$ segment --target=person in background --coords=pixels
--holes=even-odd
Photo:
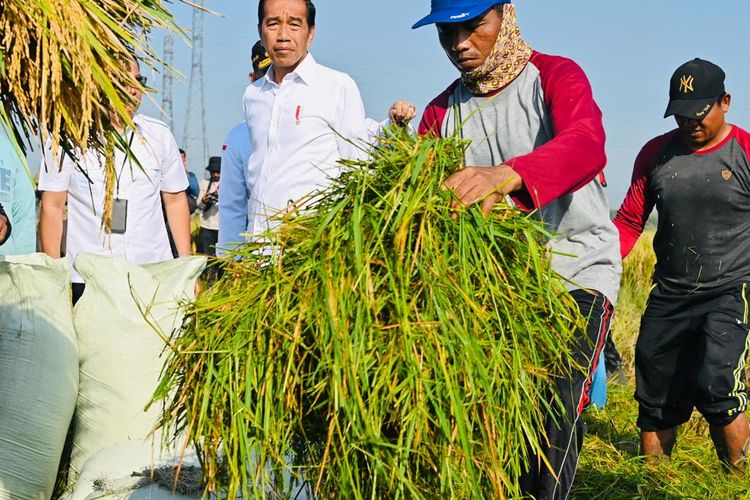
[[[217,255],[221,256],[239,243],[244,241],[243,233],[247,230],[248,218],[248,201],[250,193],[247,181],[247,169],[250,152],[250,141],[247,123],[243,121],[232,129],[225,140],[222,150],[221,163],[224,168],[224,189],[219,200],[219,231],[217,247]],[[249,75],[250,84],[265,76],[272,62],[261,42],[257,41],[253,46],[251,52],[252,71]]]
[[[626,257],[640,236],[654,207],[659,211],[658,224],[653,244],[656,257],[652,289],[641,322],[635,353],[636,386],[635,397],[639,404],[638,426],[641,431],[642,452],[650,462],[671,455],[677,439],[677,427],[689,420],[695,407],[706,420],[719,458],[726,469],[742,473],[750,456],[750,426],[747,419],[748,395],[744,369],[748,353],[750,260],[750,133],[725,121],[732,100],[725,88],[725,73],[719,66],[700,58],[681,64],[671,77],[668,106],[664,117],[674,116],[677,128],[648,142],[636,157],[631,186],[614,220],[620,234],[622,257]]]
[[[566,408],[562,415],[554,402],[545,427],[545,458],[533,457],[529,474],[521,479],[526,493],[536,499],[567,498],[573,483],[585,432],[582,414],[589,403],[592,378],[607,338],[619,288],[621,268],[618,234],[611,220],[602,175],[606,163],[605,138],[601,112],[595,102],[589,81],[581,68],[570,59],[535,52],[522,37],[516,22],[516,10],[509,0],[432,0],[431,13],[412,27],[436,24],[439,43],[461,76],[427,106],[418,133],[448,136],[458,133],[472,141],[465,153],[465,168],[446,179],[443,185],[454,193],[453,207],[457,210],[479,203],[484,214],[489,214],[495,204],[509,198],[521,209],[534,210],[554,236],[550,242],[553,269],[561,276],[588,325],[577,331],[570,365],[584,367],[585,372],[575,369],[555,377],[551,388]]]
[[[200,186],[196,174],[189,170],[186,158],[186,153],[183,149],[179,149],[180,157],[188,179],[189,185],[188,189],[185,191],[188,198],[188,205],[191,216],[197,208],[198,203],[197,203],[200,193]]]
[[[135,85],[129,87],[130,110],[136,130],[126,128],[116,116],[111,117],[112,123],[122,136],[136,162],[122,150],[115,150],[116,185],[114,194],[111,232],[104,231],[102,225],[105,191],[104,158],[94,150],[84,154],[64,155],[60,169],[56,168],[49,147],[45,152],[39,179],[39,188],[42,192],[42,203],[40,220],[40,234],[44,252],[55,258],[60,257],[64,207],[68,201],[67,256],[71,267],[74,303],[84,293],[84,281],[72,266],[77,254],[83,252],[116,256],[137,264],[160,262],[173,258],[170,250],[165,221],[162,212],[162,204],[180,256],[190,255],[191,247],[188,206],[184,192],[188,187],[188,182],[175,139],[165,123],[136,112],[141,100],[141,89],[146,80],[140,73],[137,63],[135,58],[129,62]]]
[[[221,157],[210,157],[208,165],[206,169],[210,176],[209,180],[201,180],[199,209],[200,211],[200,230],[197,242],[197,252],[203,254],[211,256],[216,256],[216,247],[218,240],[220,211],[219,204],[220,197],[219,193],[221,173]]]
[[[0,205],[5,208],[0,220],[5,219],[5,224],[0,224],[0,240],[2,244],[0,255],[18,255],[34,253],[36,249],[36,221],[35,190],[15,146],[4,131],[0,136]],[[3,225],[6,231],[3,234]]]

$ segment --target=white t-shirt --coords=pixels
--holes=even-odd
[[[134,135],[127,129],[123,135],[125,141],[130,142],[132,152],[138,163],[130,160],[124,152],[115,150],[115,170],[119,178],[119,199],[128,200],[126,230],[124,234],[106,234],[102,227],[105,186],[104,175],[104,157],[93,151],[88,152],[80,162],[64,155],[61,166],[53,160],[50,150],[46,149],[39,177],[39,191],[68,192],[67,256],[70,263],[73,282],[82,284],[83,280],[72,267],[76,254],[83,252],[116,256],[138,265],[168,260],[172,257],[162,210],[161,192],[175,193],[187,190],[188,182],[176,141],[166,124],[158,120],[138,114],[133,118],[137,131]]]

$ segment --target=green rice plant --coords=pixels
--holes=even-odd
[[[652,277],[656,260],[653,247],[654,230],[646,230],[623,263],[623,272],[619,297],[611,334],[623,357],[623,362],[627,373],[633,373],[634,354],[641,316],[645,308],[646,302],[652,286]]]
[[[572,500],[689,499],[750,499],[750,472],[744,476],[727,474],[722,468],[711,443],[707,426],[699,414],[695,413],[690,422],[680,428],[678,441],[671,459],[648,465],[639,455],[639,431],[635,424],[638,411],[632,387],[621,385],[609,387],[608,402],[605,410],[590,410],[585,417],[589,427],[575,483],[571,495]]]
[[[280,215],[283,223],[260,242],[247,244],[226,260],[223,279],[192,303],[182,334],[172,339],[161,385],[155,398],[164,404],[163,425],[169,435],[187,435],[202,461],[208,489],[235,497],[289,497],[292,491],[290,475],[316,498],[519,498],[519,478],[530,453],[543,445],[543,421],[558,403],[550,397],[551,377],[569,375],[569,363],[572,334],[582,318],[550,265],[547,234],[539,220],[504,204],[485,219],[477,206],[455,212],[450,209],[451,192],[440,187],[443,180],[460,167],[466,143],[453,138],[416,137],[394,130],[361,161],[346,162],[346,171],[302,211]]]

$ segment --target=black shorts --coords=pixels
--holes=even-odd
[[[748,349],[748,332],[750,285],[745,280],[715,290],[685,294],[668,293],[658,285],[652,290],[641,323],[635,356],[636,378],[636,399],[639,403],[638,427],[644,431],[657,431],[674,427],[688,421],[694,408],[698,409],[710,424],[718,426],[728,425],[741,413],[747,410],[748,404],[744,370]]]

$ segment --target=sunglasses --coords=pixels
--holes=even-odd
[[[147,77],[147,76],[139,74],[135,76],[135,80],[142,85],[146,85],[148,80]]]

